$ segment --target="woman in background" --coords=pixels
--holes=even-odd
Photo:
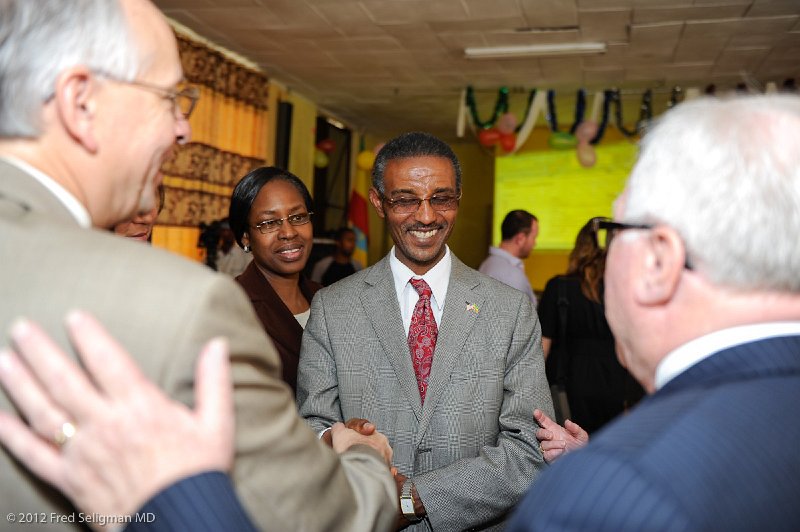
[[[568,272],[563,276],[557,276],[548,281],[538,309],[542,330],[542,342],[551,381],[558,380],[565,385],[572,419],[590,433],[595,431],[629,407],[643,395],[643,390],[620,364],[616,356],[615,341],[605,317],[603,302],[603,279],[606,255],[605,248],[598,239],[599,227],[605,218],[593,218],[581,228],[569,257]]]
[[[229,223],[237,243],[246,252],[252,252],[253,260],[236,280],[247,293],[264,328],[275,344],[282,361],[283,378],[296,393],[297,371],[303,329],[308,319],[312,297],[321,286],[307,279],[302,273],[310,254],[313,238],[313,227],[310,222],[313,211],[311,196],[303,182],[290,172],[273,167],[261,167],[247,174],[236,186],[231,199]]]
[[[127,221],[119,223],[113,227],[113,232],[119,235],[135,240],[150,243],[152,236],[152,231],[159,214],[164,207],[165,197],[165,190],[163,184],[157,187],[155,193],[155,203],[152,209],[143,213],[137,213],[134,217]]]

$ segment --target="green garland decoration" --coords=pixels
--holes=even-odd
[[[492,128],[500,116],[508,111],[508,101],[509,89],[506,87],[501,87],[498,91],[498,95],[492,116],[488,121],[482,121],[478,116],[473,87],[468,85],[466,96],[466,103],[470,111],[473,123],[480,128],[485,129]]]

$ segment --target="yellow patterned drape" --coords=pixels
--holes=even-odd
[[[202,260],[204,251],[197,246],[201,222],[208,223],[227,216],[231,192],[238,180],[253,168],[263,165],[267,157],[268,116],[267,112],[268,80],[263,74],[242,66],[218,52],[181,34],[177,35],[182,63],[186,80],[200,88],[200,98],[190,121],[192,132],[191,142],[178,148],[176,157],[163,167],[166,196],[165,206],[153,231],[153,245],[162,247],[196,260]]]

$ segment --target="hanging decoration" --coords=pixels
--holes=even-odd
[[[466,90],[466,104],[469,110],[473,124],[482,129],[487,129],[494,126],[501,114],[508,112],[508,101],[509,89],[506,87],[502,87],[498,90],[498,94],[493,113],[490,119],[482,122],[478,116],[476,103],[473,88],[469,85]]]
[[[612,91],[612,102],[615,106],[615,119],[617,128],[625,137],[631,137],[635,135],[636,131],[625,128],[622,116],[622,112],[621,91],[615,87]]]
[[[460,98],[459,102],[457,122],[456,127],[456,136],[463,139],[465,131],[467,106],[466,105],[466,98],[467,88],[461,90]]]
[[[596,122],[589,120],[580,123],[576,129],[575,136],[577,140],[576,155],[579,162],[583,167],[592,167],[596,162],[596,154],[591,141],[597,134],[599,127]]]
[[[533,130],[540,113],[546,113],[546,93],[543,91],[538,91],[534,89],[529,92],[528,104],[525,117],[522,123],[517,129],[517,136],[514,151],[519,150],[522,145],[524,145]]]
[[[317,149],[329,155],[335,148],[335,140],[328,138],[319,141],[316,145]]]
[[[669,100],[667,104],[668,109],[673,107],[678,104],[681,100],[682,90],[680,86],[674,86],[671,91]]]
[[[319,169],[327,167],[329,163],[329,159],[326,153],[320,149],[315,149],[314,162],[314,166]]]
[[[652,120],[653,116],[652,107],[652,89],[647,89],[642,97],[642,101],[640,105],[640,117],[636,124],[636,131],[641,136],[644,134]]]
[[[575,114],[573,123],[568,133],[559,131],[557,115],[555,104],[555,91],[549,90],[547,95],[548,105],[547,119],[552,133],[548,139],[548,143],[551,148],[558,149],[570,149],[575,148],[577,144],[577,140],[574,134],[577,128],[584,118],[585,110],[585,89],[579,89],[577,93]]]
[[[530,114],[535,95],[536,89],[530,91],[527,101],[523,123],[519,123],[515,115],[508,110],[509,104],[508,100],[509,90],[504,86],[499,91],[492,117],[486,121],[482,121],[478,115],[476,105],[473,87],[467,87],[464,93],[464,105],[468,108],[470,121],[473,126],[477,126],[478,130],[477,135],[479,143],[483,146],[489,148],[499,144],[505,153],[510,153],[516,150],[520,144],[518,134]],[[459,118],[459,123],[465,112],[462,108]],[[459,131],[461,126],[457,124],[457,132]]]
[[[613,99],[613,90],[604,90],[603,92],[602,115],[601,120],[598,126],[597,132],[590,142],[590,144],[595,145],[599,143],[603,136],[607,127],[610,108],[611,103]]]
[[[371,170],[373,166],[375,161],[376,155],[373,151],[369,150],[363,150],[357,155],[356,162],[357,166],[360,170],[369,171]]]

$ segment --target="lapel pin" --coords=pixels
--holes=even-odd
[[[476,315],[479,313],[479,309],[478,305],[474,303],[466,302],[466,308],[465,310],[472,313]]]

